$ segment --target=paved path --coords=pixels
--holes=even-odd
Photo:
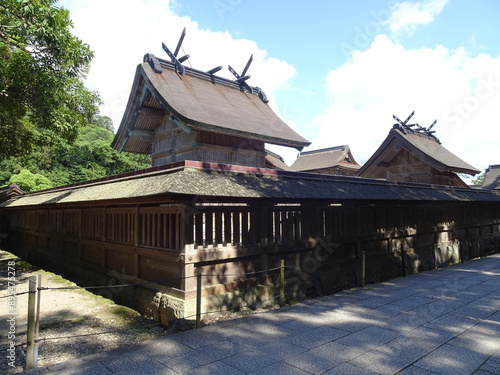
[[[490,257],[416,275],[312,300],[292,306],[165,337],[157,340],[39,369],[36,373],[59,374],[231,374],[375,374],[500,374],[500,254]]]

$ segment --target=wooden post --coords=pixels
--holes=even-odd
[[[365,278],[366,265],[366,261],[365,250],[362,250],[361,255],[361,273],[362,273],[361,277],[362,283],[362,287],[366,286],[365,285],[366,277]]]
[[[28,278],[29,282],[28,306],[27,327],[27,343],[26,366],[26,370],[34,369],[35,364],[34,356],[35,354],[34,343],[35,323],[35,310],[36,288],[36,276],[32,276]]]
[[[37,368],[38,352],[38,340],[40,321],[40,317],[41,297],[41,293],[42,275],[38,273],[38,279],[37,300],[37,304],[36,315],[35,326],[34,343],[35,347],[34,356],[34,368]]]
[[[437,257],[438,251],[438,247],[437,243],[434,243],[433,247],[434,261],[434,269],[437,269],[438,268]]]
[[[197,285],[196,306],[196,329],[202,328],[201,327],[201,296],[202,278],[201,280],[202,272],[201,267],[197,268]]]
[[[404,244],[402,244],[401,254],[402,266],[402,276],[405,277],[406,275],[406,250],[404,248]]]
[[[281,259],[280,270],[280,305],[281,307],[285,306],[285,280],[284,267],[285,263],[284,259]]]

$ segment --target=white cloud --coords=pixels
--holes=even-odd
[[[500,57],[494,58],[483,54],[475,57],[468,56],[463,49],[451,50],[441,46],[431,49],[407,49],[390,41],[385,35],[379,35],[367,50],[354,53],[351,59],[339,68],[329,73],[327,79],[327,91],[331,104],[323,113],[312,121],[319,131],[310,149],[349,144],[356,160],[361,163],[365,162],[383,141],[394,123],[393,114],[403,120],[415,109],[415,114],[411,121],[427,127],[437,118],[437,124],[433,129],[446,148],[474,166],[481,169],[500,162],[500,108],[497,103],[500,98]]]
[[[249,85],[261,87],[272,102],[276,90],[286,87],[288,80],[296,74],[295,68],[287,62],[271,57],[254,42],[242,39],[234,39],[228,32],[215,32],[201,29],[197,23],[188,17],[181,17],[175,13],[175,2],[164,0],[109,0],[98,2],[94,0],[63,0],[58,4],[70,10],[70,17],[75,24],[74,33],[88,45],[95,54],[86,83],[89,88],[100,92],[104,104],[101,108],[101,115],[109,116],[113,120],[115,129],[119,126],[130,92],[136,68],[143,60],[145,53],[152,53],[161,58],[168,59],[167,55],[161,48],[162,41],[171,49],[175,49],[183,28],[186,27],[186,36],[182,45],[185,52],[192,57],[183,64],[201,70],[206,70],[222,65],[224,69],[216,74],[229,78],[234,78],[226,67],[230,65],[237,71],[241,73],[251,54],[255,55],[248,73],[252,77],[249,81]]]
[[[396,3],[392,8],[390,18],[385,22],[393,33],[397,35],[401,33],[408,34],[412,34],[418,25],[424,25],[433,22],[436,16],[440,14],[449,0],[425,0],[418,2],[413,2],[407,1]]]

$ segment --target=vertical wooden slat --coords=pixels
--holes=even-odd
[[[133,222],[134,224],[133,217],[133,213],[128,213],[127,216],[128,221],[127,232],[127,241],[128,243],[133,244]]]
[[[83,218],[83,211],[84,210],[80,209],[78,211],[78,250],[77,259],[80,260],[82,259],[82,247],[81,240],[82,236]]]
[[[283,243],[287,242],[289,239],[289,227],[288,212],[286,211],[282,211],[282,239]]]
[[[207,210],[207,212],[205,212],[205,247],[213,247],[213,214],[212,212]]]
[[[259,211],[257,207],[253,207],[250,211],[250,227],[249,229],[250,237],[249,239],[251,244],[257,244],[259,240],[260,242],[261,236],[260,231],[261,227],[260,220],[260,216]]]
[[[202,249],[203,245],[203,212],[198,211],[195,216],[195,227],[196,231],[195,236],[195,248],[197,249],[201,247]]]
[[[287,221],[288,227],[288,239],[289,241],[293,241],[294,239],[294,232],[293,228],[295,220],[294,217],[294,212],[292,211],[288,211],[288,217]]]
[[[107,209],[105,206],[102,213],[101,213],[103,220],[102,236],[101,237],[102,241],[106,241],[108,223],[107,222]]]
[[[163,248],[169,248],[168,239],[169,235],[168,228],[167,224],[168,226],[169,213],[165,213],[162,225],[163,223],[163,230],[162,228],[163,236]]]
[[[215,213],[215,246],[219,246],[222,244],[223,238],[222,218],[222,212],[218,210]]]
[[[122,242],[124,241],[123,224],[125,217],[126,216],[122,213],[118,212],[116,214],[118,221],[117,236],[116,240]]]
[[[228,246],[226,245],[232,243],[231,232],[231,213],[230,211],[226,211],[225,213],[224,211],[224,246]]]
[[[136,246],[136,248],[139,244],[139,209],[138,205],[135,209],[134,218],[134,246]]]
[[[194,226],[195,220],[194,211],[189,205],[185,211],[185,216],[181,224],[185,227],[183,235],[185,239],[184,250],[186,252],[194,250]]]
[[[279,210],[275,210],[274,213],[274,239],[275,243],[280,243],[281,241],[281,213]]]
[[[174,234],[175,232],[175,249],[180,249],[181,245],[180,243],[181,239],[181,228],[180,226],[181,216],[180,214],[176,214],[174,215],[175,219],[175,229]]]
[[[301,219],[302,214],[300,211],[296,211],[295,214],[294,218],[295,232],[295,240],[298,241],[302,239],[302,235],[301,222],[300,217]]]
[[[152,225],[153,219],[153,214],[150,212],[148,212],[147,215],[147,222],[146,231],[147,235],[146,240],[146,244],[149,246],[151,246],[152,242],[152,229],[153,223]]]
[[[241,241],[241,237],[240,218],[240,213],[239,211],[235,211],[232,216],[233,222],[233,244],[237,246],[238,245],[239,245]]]
[[[152,213],[151,216],[151,230],[150,234],[151,238],[151,246],[156,246],[156,226],[158,213]]]
[[[172,249],[173,248],[175,247],[174,237],[173,230],[173,224],[175,220],[175,214],[170,213],[169,215],[168,213],[168,248]]]
[[[266,210],[265,215],[265,222],[266,227],[265,232],[267,237],[266,244],[268,245],[272,244],[274,240],[273,237],[273,210],[272,206],[268,206]]]
[[[247,245],[249,243],[248,239],[249,235],[249,222],[248,218],[249,212],[245,209],[242,213],[241,224],[241,241],[243,245]]]

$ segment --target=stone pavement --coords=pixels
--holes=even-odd
[[[247,374],[405,374],[500,374],[500,253],[493,256],[386,282],[303,302],[277,310],[254,314],[247,317],[168,336],[160,339],[51,366],[26,373],[69,374]]]

